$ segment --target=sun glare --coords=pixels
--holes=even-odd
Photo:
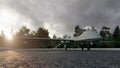
[[[27,17],[18,13],[18,12],[11,8],[7,6],[8,7],[4,6],[0,6],[0,31],[3,31],[7,40],[12,40],[12,32],[13,34],[12,28],[15,32],[16,31],[18,30],[20,26],[26,25],[30,27],[32,26],[29,24],[31,21],[32,20]],[[28,22],[29,22],[29,23],[28,24]]]
[[[6,39],[8,40],[12,40],[13,36],[12,38],[12,34],[10,30],[6,31],[8,32],[5,32]]]
[[[0,31],[3,31],[7,40],[12,40],[12,35],[11,30],[13,27],[13,25],[15,25],[18,19],[18,15],[11,9],[4,7],[0,7],[0,22],[1,28],[0,26]]]
[[[12,35],[8,35],[6,36],[7,40],[12,40]]]

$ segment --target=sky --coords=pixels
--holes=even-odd
[[[0,31],[3,30],[6,35],[10,34],[12,29],[15,32],[23,26],[26,26],[32,30],[36,30],[39,27],[43,27],[50,30],[47,30],[50,32],[49,36],[52,37],[55,33],[57,36],[68,35],[72,35],[74,32],[74,28],[77,24],[78,25],[82,28],[86,26],[93,26],[99,30],[103,25],[109,26],[113,29],[116,25],[120,25],[120,0],[0,0]]]

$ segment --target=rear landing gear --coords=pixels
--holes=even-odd
[[[65,51],[67,51],[67,45],[64,45]]]

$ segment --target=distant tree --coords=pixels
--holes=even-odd
[[[4,44],[6,40],[5,36],[4,31],[1,31],[0,38],[0,46]]]
[[[53,35],[53,39],[56,39],[58,37],[55,35]]]
[[[36,32],[35,31],[31,31],[33,32],[29,33],[29,37],[35,37]]]
[[[84,31],[84,30],[79,27],[79,26],[78,24],[75,28],[75,34],[72,35],[75,37],[77,37],[81,35]]]
[[[116,26],[115,31],[114,29],[113,36],[114,40],[119,41],[120,41],[120,30],[119,26]]]
[[[90,30],[95,31],[97,32],[97,29],[94,29],[96,28],[92,26],[92,29]]]
[[[106,26],[103,26],[100,32],[100,34],[103,38],[103,40],[110,40],[111,37],[110,28]]]
[[[63,38],[67,38],[69,36],[65,35],[64,34]]]
[[[105,40],[106,36],[105,32],[101,30],[100,33],[101,37],[102,35],[103,40]]]
[[[38,29],[35,35],[36,37],[45,38],[49,38],[49,34],[48,30],[41,27],[39,28]]]
[[[64,34],[63,39],[66,38],[71,38],[71,36],[65,35]]]
[[[51,42],[52,47],[54,47],[61,43],[61,41],[57,41],[53,40]],[[59,38],[55,35],[53,35],[53,39],[57,39]]]
[[[20,39],[17,37],[30,37],[43,38],[49,38],[49,33],[47,29],[41,28],[43,27],[38,28],[38,30],[30,32],[30,28],[29,30],[28,28],[24,26],[18,31],[20,32],[17,32],[14,36],[14,41],[15,43],[13,44],[18,46],[16,47],[23,47],[24,48],[29,47],[27,48],[32,47],[37,47],[37,48],[41,47],[39,48],[46,47],[52,47],[51,44],[51,40],[45,40],[43,39],[35,40],[23,39],[25,38]],[[35,45],[36,45],[37,46],[35,46]]]
[[[48,30],[41,27],[40,26],[36,32],[35,37],[40,38],[50,38],[49,35],[49,34]],[[50,48],[54,46],[50,44],[52,44],[52,41],[50,40],[41,40],[39,43],[41,42],[41,46],[43,47],[47,47]]]
[[[5,36],[4,31],[1,31],[1,37],[4,38],[5,38]]]
[[[24,37],[29,36],[30,29],[29,29],[25,26],[24,26],[19,30],[20,31],[16,33],[16,36],[19,37]]]

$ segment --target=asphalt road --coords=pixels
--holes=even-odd
[[[73,51],[75,50],[69,51],[60,51],[44,50],[45,51],[37,50],[1,50],[0,53],[0,68],[120,68],[120,51]]]

